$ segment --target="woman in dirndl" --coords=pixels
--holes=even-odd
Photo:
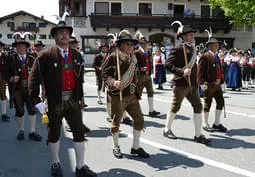
[[[158,84],[158,89],[163,90],[163,87],[162,85],[165,81],[166,83],[166,75],[164,67],[165,61],[165,55],[162,53],[161,52],[159,48],[155,50],[155,53],[153,57],[153,80],[154,84]]]

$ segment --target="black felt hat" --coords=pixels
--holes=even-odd
[[[51,31],[50,32],[51,36],[54,37],[54,36],[58,30],[63,29],[68,29],[70,35],[71,37],[71,35],[73,31],[73,30],[72,26],[68,26],[65,21],[60,21],[56,26],[52,27]]]
[[[131,34],[126,30],[122,30],[119,34],[118,39],[117,38],[116,42],[118,46],[122,43],[128,41],[130,41],[134,43],[135,46],[138,42],[138,40],[133,38]]]
[[[4,44],[0,39],[0,46],[4,46],[3,47],[5,46],[5,42]]]
[[[178,33],[177,31],[177,38],[180,38],[181,36],[191,32],[196,33],[197,31],[193,29],[192,28],[190,25],[184,25],[183,28],[182,32],[180,32]]]
[[[79,43],[79,42],[76,38],[75,36],[71,36],[69,42],[70,43]]]
[[[206,47],[207,46],[210,44],[216,43],[220,43],[222,41],[219,41],[215,38],[211,37],[206,43]]]
[[[28,48],[30,47],[30,43],[26,41],[27,34],[28,35],[33,36],[33,34],[29,32],[15,32],[13,35],[13,36],[15,40],[12,44],[13,47],[15,47],[19,44],[25,44],[27,47]]]
[[[33,45],[36,46],[40,46],[40,45],[44,47],[45,47],[45,43],[44,45],[42,41],[37,41],[37,43]]]

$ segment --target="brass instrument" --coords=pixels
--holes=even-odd
[[[48,124],[49,122],[48,115],[47,117],[47,112],[46,107],[42,116],[42,124]],[[44,102],[47,106],[47,101],[45,98]]]

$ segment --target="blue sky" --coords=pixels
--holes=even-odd
[[[22,10],[37,16],[40,17],[43,15],[47,20],[54,21],[55,17],[52,16],[54,15],[58,15],[59,9],[58,5],[59,1],[60,0],[0,0],[3,1],[0,6],[0,17]]]

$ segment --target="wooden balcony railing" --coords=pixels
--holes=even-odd
[[[122,14],[118,15],[104,14],[97,14],[93,13],[90,15],[91,24],[94,30],[97,28],[107,28],[108,31],[110,27],[111,28],[132,28],[136,29],[141,28],[148,28],[150,32],[152,28],[156,29],[160,29],[163,31],[166,29],[171,29],[175,28],[170,24],[174,21],[177,20],[181,21],[184,25],[190,25],[194,28],[202,32],[206,29],[208,29],[210,25],[215,33],[217,30],[223,30],[226,34],[232,29],[232,25],[229,22],[230,18],[208,17],[195,16],[191,17],[185,17],[181,15],[177,16],[166,14],[156,14],[149,16],[144,16],[137,14]]]

